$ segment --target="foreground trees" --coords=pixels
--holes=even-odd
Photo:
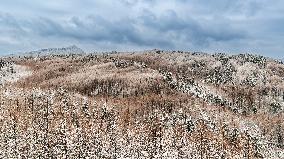
[[[119,106],[114,106],[111,101],[96,101],[90,98],[80,97],[60,89],[51,91],[34,90],[28,92],[17,90],[9,90],[10,95],[13,94],[13,99],[6,95],[4,90],[1,90],[1,119],[0,152],[1,158],[50,158],[54,157],[67,158],[169,158],[225,158],[231,156],[238,158],[260,158],[268,155],[276,157],[278,155],[275,150],[283,148],[283,131],[281,123],[275,128],[276,147],[267,147],[267,143],[263,143],[262,136],[255,134],[250,130],[244,131],[238,127],[232,127],[226,124],[224,119],[220,121],[204,111],[198,112],[194,111],[194,106],[187,100],[174,101],[164,98],[160,100],[151,100],[147,103],[140,105],[139,109],[134,109],[132,105],[127,104]],[[267,150],[272,154],[267,154]],[[195,104],[199,104],[197,100]]]

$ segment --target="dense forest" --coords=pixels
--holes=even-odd
[[[280,61],[261,56],[249,54],[232,55],[222,54],[210,54],[195,52],[151,50],[140,52],[114,52],[79,54],[30,55],[3,57],[0,62],[0,76],[1,80],[0,97],[0,158],[154,158],[194,158],[198,159],[211,158],[236,158],[243,159],[264,158],[279,159],[284,157],[284,64]]]

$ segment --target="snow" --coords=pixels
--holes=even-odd
[[[22,78],[26,77],[32,74],[32,71],[29,70],[28,67],[14,64],[10,64],[10,65],[3,67],[0,72],[0,84],[3,85],[8,82],[12,83],[17,81]]]

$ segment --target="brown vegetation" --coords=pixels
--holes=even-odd
[[[283,111],[281,107],[284,100],[283,82],[279,81],[277,86],[274,80],[282,78],[282,65],[267,60],[265,65],[261,63],[263,59],[255,57],[199,54],[191,53],[172,53],[162,52],[156,53],[152,51],[144,53],[119,53],[115,54],[44,56],[37,58],[13,58],[8,60],[17,64],[29,67],[34,72],[29,77],[21,79],[15,83],[2,87],[0,92],[1,104],[1,126],[0,149],[6,151],[0,152],[0,158],[12,158],[17,156],[21,158],[51,158],[56,156],[60,158],[127,158],[270,158],[276,158],[283,154]],[[256,67],[267,74],[273,73],[273,77],[268,77],[264,82],[261,77],[247,72],[243,73],[242,65]],[[7,148],[6,143],[11,143],[15,147]],[[235,75],[245,76],[240,78]]]

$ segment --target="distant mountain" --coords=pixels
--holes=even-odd
[[[53,55],[59,55],[76,54],[85,54],[85,53],[82,49],[77,47],[76,45],[72,45],[72,46],[60,48],[51,48],[43,49],[35,51],[26,52],[21,54],[21,56],[36,56]]]

